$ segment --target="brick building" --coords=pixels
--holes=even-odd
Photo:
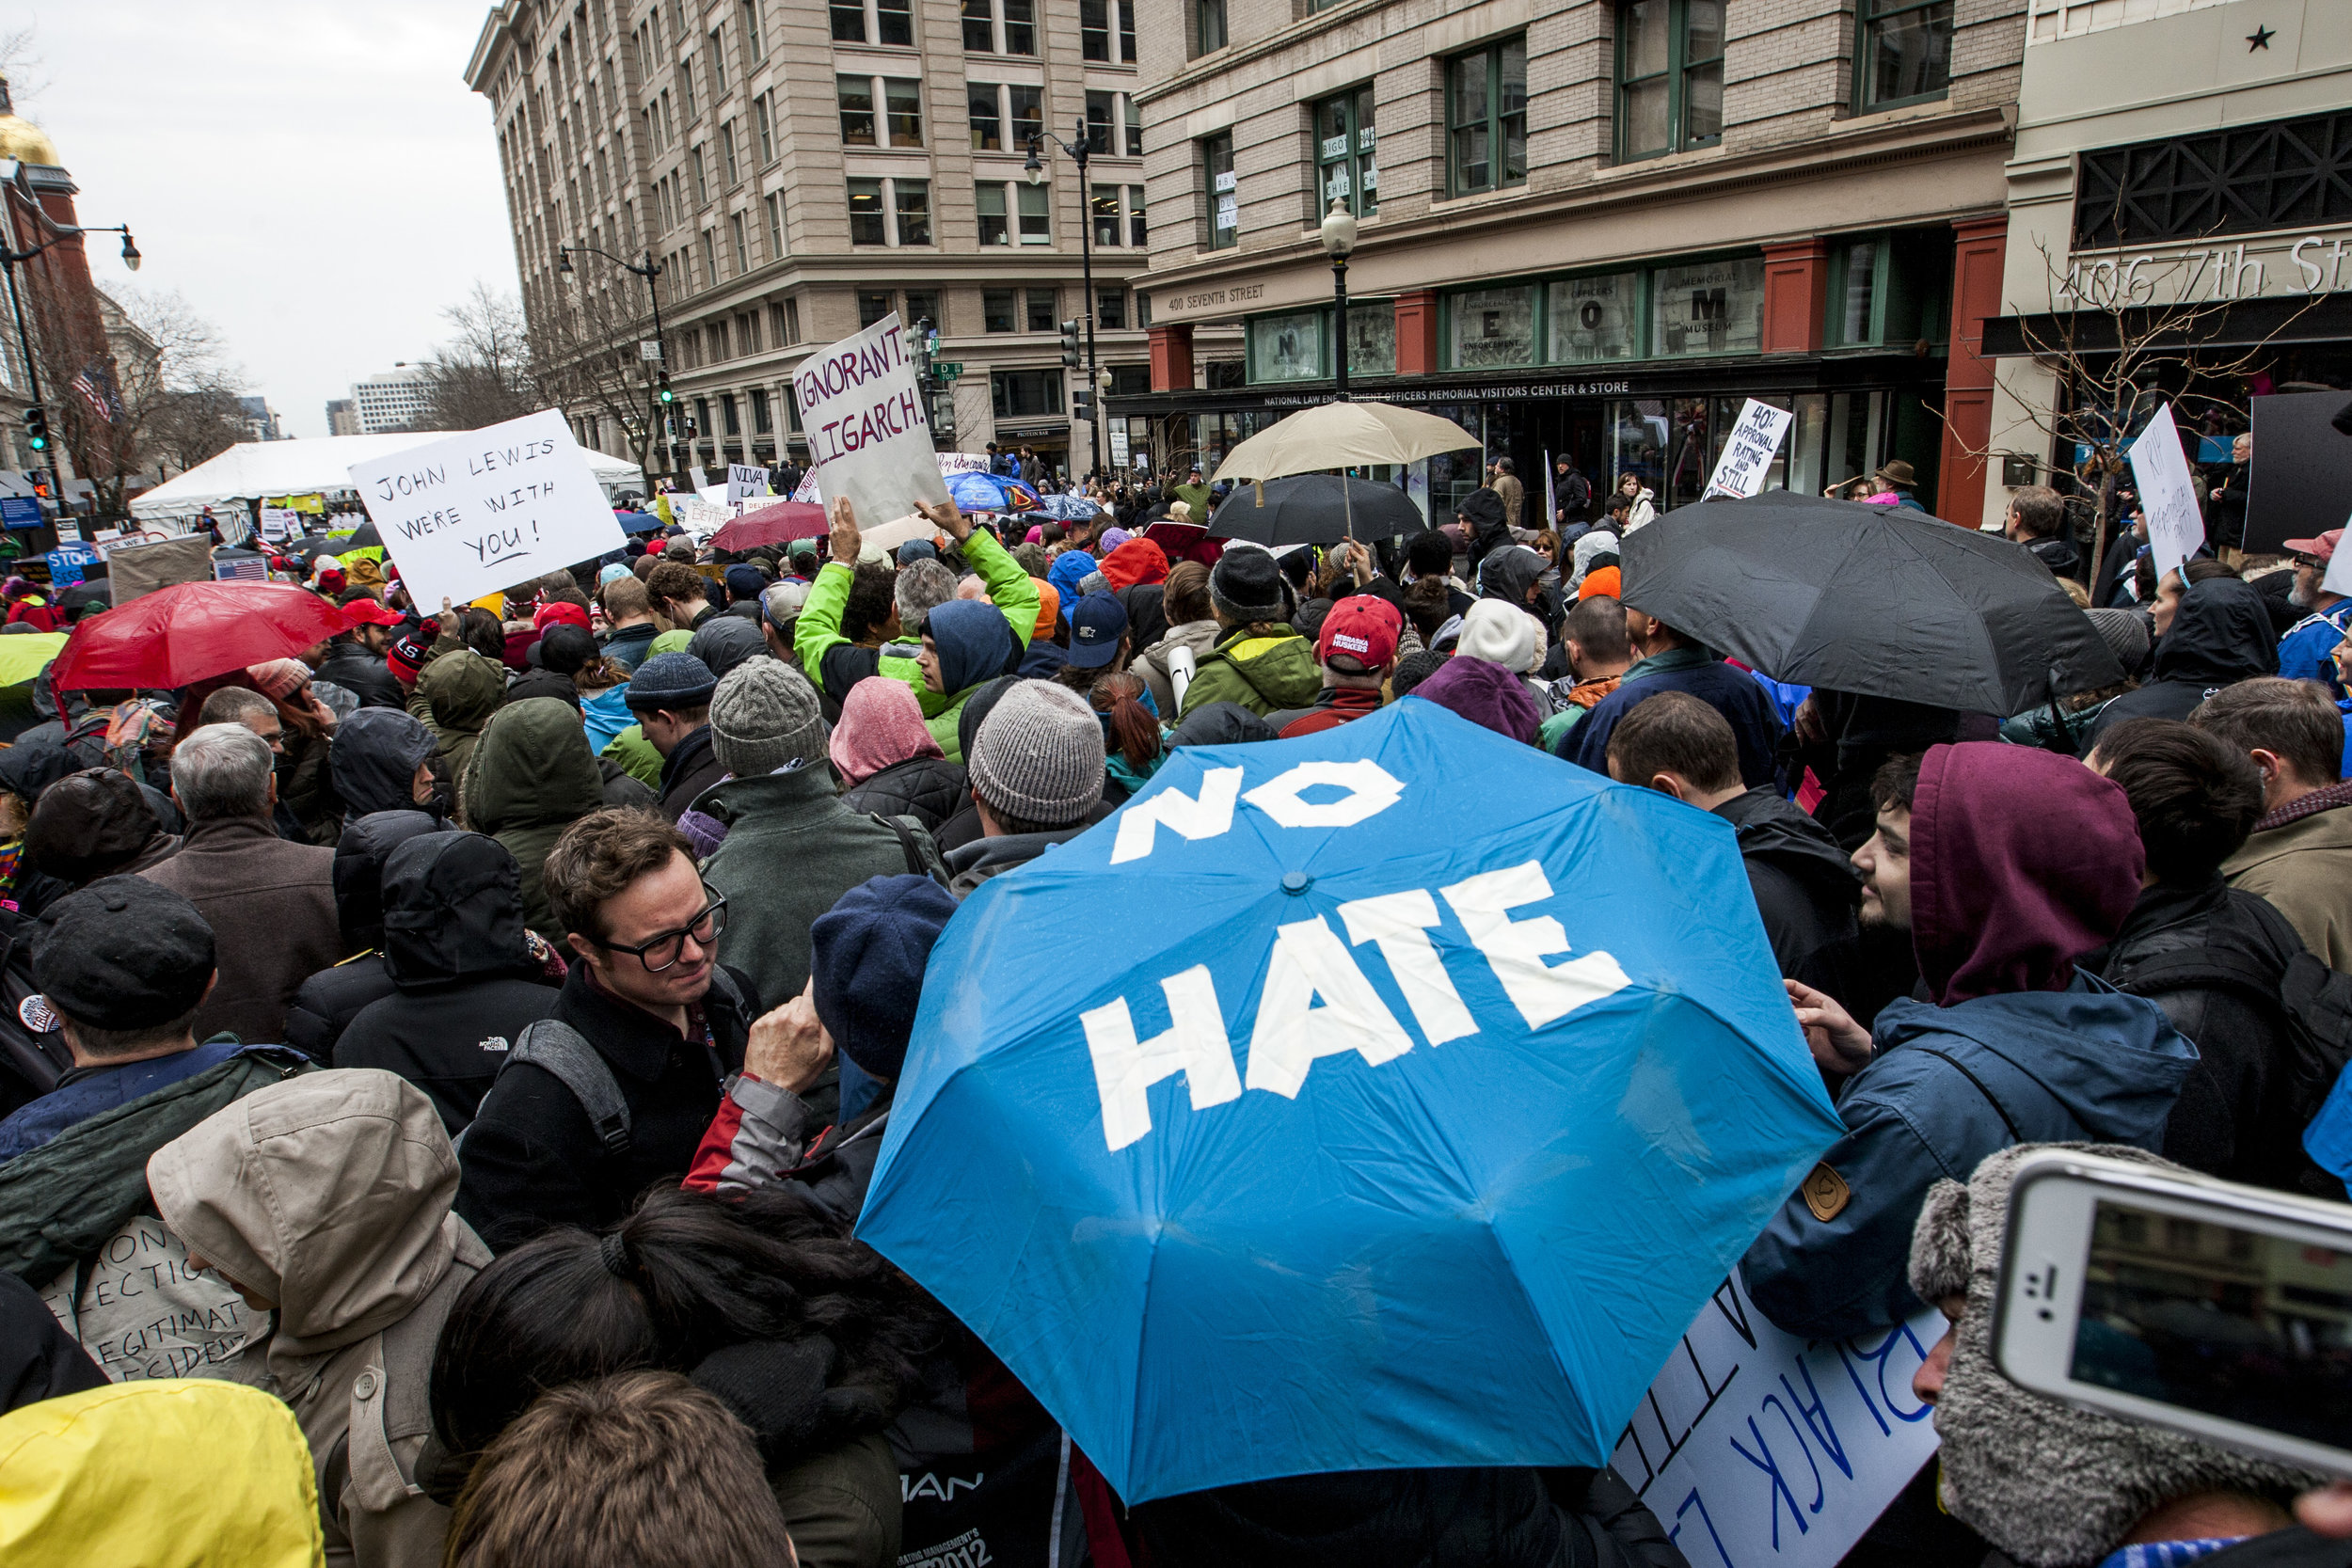
[[[527,311],[539,320],[573,290],[598,301],[639,386],[635,340],[653,337],[644,281],[583,251],[568,277],[557,270],[559,246],[593,246],[632,261],[655,259],[676,408],[699,432],[686,462],[771,461],[799,444],[788,375],[806,354],[891,312],[939,325],[938,358],[962,367],[951,391],[955,445],[969,451],[993,439],[1066,452],[1074,375],[1062,368],[1059,323],[1094,311],[1098,357],[1121,387],[1145,387],[1145,345],[1126,280],[1142,266],[1144,166],[1134,97],[1137,31],[1131,0],[963,0],[960,7],[898,0],[512,0],[490,10],[467,74],[494,110]],[[1025,166],[1032,132],[1077,142],[1082,122],[1090,157],[1086,191],[1066,153],[1049,147],[1035,182]],[[614,420],[575,407],[585,439],[617,454],[628,449]],[[1081,224],[1093,243],[1093,301],[1083,299]]]
[[[1921,499],[1944,515],[1974,521],[1982,510],[1993,368],[1973,350],[1983,318],[1999,313],[2009,159],[2026,24],[2026,0],[1145,0],[1142,104],[1152,245],[1146,277],[1153,390],[1110,405],[1152,429],[1164,451],[1216,455],[1269,419],[1328,396],[1334,357],[1332,274],[1317,226],[1335,197],[1360,215],[1343,336],[1355,391],[1420,404],[1459,420],[1538,488],[1545,454],[1571,453],[1597,488],[1633,472],[1668,505],[1696,497],[1741,398],[1755,395],[1798,415],[1772,482],[1813,490],[1899,457],[1917,471]],[[1432,460],[1426,482],[1433,511],[1477,483],[1477,453]]]

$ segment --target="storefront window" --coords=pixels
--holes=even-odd
[[[1658,269],[1653,275],[1654,354],[1661,358],[1710,354],[1759,352],[1764,298],[1764,265],[1760,258],[1741,258]]]
[[[1654,491],[1658,488],[1666,452],[1668,435],[1667,404],[1661,400],[1613,400],[1609,405],[1610,451],[1609,484],[1612,490],[1629,473]]]
[[[1316,379],[1327,374],[1322,342],[1323,313],[1307,311],[1251,319],[1248,326],[1252,382],[1271,382]]]
[[[1860,240],[1843,245],[1837,253],[1833,287],[1836,311],[1836,341],[1848,345],[1870,344],[1880,341],[1878,273],[1881,247],[1875,240]]]
[[[1347,364],[1351,374],[1387,375],[1395,373],[1395,322],[1393,303],[1384,301],[1349,307],[1347,321]]]
[[[1454,368],[1477,368],[1534,363],[1534,289],[1529,287],[1466,291],[1451,296],[1452,350],[1451,362]]]
[[[1554,281],[1549,285],[1548,311],[1549,360],[1557,363],[1581,363],[1637,357],[1639,351],[1639,274],[1629,272]]]

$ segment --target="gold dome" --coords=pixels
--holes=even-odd
[[[33,165],[61,166],[62,159],[53,141],[39,127],[12,114],[0,114],[0,157],[15,159]]]

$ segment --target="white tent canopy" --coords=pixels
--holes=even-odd
[[[267,496],[298,495],[352,489],[348,467],[439,438],[432,433],[395,433],[239,443],[196,467],[135,498],[130,505],[134,516],[147,524],[190,523],[208,506],[217,508]],[[583,454],[609,498],[620,490],[644,490],[644,475],[638,465],[590,449]]]

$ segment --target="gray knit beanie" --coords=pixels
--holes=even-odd
[[[765,655],[743,661],[720,681],[710,700],[709,719],[714,754],[734,777],[762,777],[788,765],[812,763],[826,756],[828,741],[816,691],[800,671]]]
[[[2166,1501],[2217,1489],[2284,1500],[2322,1480],[2271,1463],[2234,1454],[2181,1434],[2078,1409],[2018,1387],[1994,1367],[1990,1339],[2010,1190],[2018,1164],[2028,1155],[2057,1148],[2124,1160],[2167,1172],[2182,1168],[2136,1148],[2082,1144],[2013,1146],[1985,1158],[1965,1186],[1947,1179],[1931,1186],[1915,1226],[1908,1272],[1913,1290],[1929,1302],[1964,1293],[1967,1311],[1957,1327],[1950,1367],[1932,1419],[1940,1437],[1941,1498],[1947,1511],[2017,1562],[2032,1568],[2073,1568],[2104,1560],[2139,1520]]]
[[[1284,613],[1285,601],[1279,566],[1273,555],[1263,547],[1241,542],[1230,543],[1211,571],[1210,591],[1213,607],[1238,624],[1279,621]]]
[[[1102,723],[1083,697],[1066,686],[1036,680],[1022,680],[1009,687],[981,724],[969,766],[972,785],[993,812],[1043,827],[1058,827],[1076,822],[1100,800],[1104,782],[1105,755]]]

